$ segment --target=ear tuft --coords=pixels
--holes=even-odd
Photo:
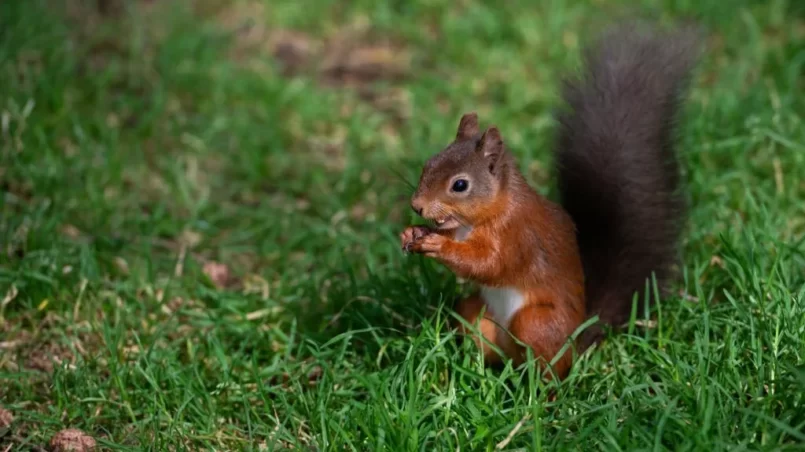
[[[479,131],[479,126],[478,117],[475,112],[471,112],[465,114],[461,117],[456,136],[456,138],[460,140],[464,140],[469,139],[476,135]]]

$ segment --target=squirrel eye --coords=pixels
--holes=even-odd
[[[454,182],[452,186],[452,191],[457,192],[462,192],[466,191],[468,187],[468,183],[467,180],[463,179],[459,179],[455,181]]]

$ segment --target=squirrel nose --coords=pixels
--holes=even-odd
[[[411,205],[411,206],[413,210],[417,215],[422,216],[423,209],[422,202],[418,199],[413,199]]]

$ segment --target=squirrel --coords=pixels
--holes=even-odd
[[[558,129],[553,152],[559,198],[558,203],[546,199],[529,185],[495,125],[481,131],[476,112],[463,114],[454,140],[426,162],[410,204],[416,214],[433,225],[408,226],[400,235],[403,250],[436,259],[458,276],[481,285],[478,291],[457,303],[454,310],[517,365],[524,363],[528,345],[544,370],[553,359],[553,378],[565,379],[573,363],[572,347],[557,355],[579,327],[595,314],[601,323],[585,331],[575,342],[582,351],[603,337],[602,324],[619,327],[630,318],[633,296],[654,275],[659,286],[665,288],[678,258],[678,246],[686,215],[675,145],[679,112],[699,53],[697,28],[684,27],[668,30],[632,23],[609,30],[583,54],[584,69],[579,77],[567,80],[561,95],[567,107],[556,114]],[[459,324],[460,336],[471,335],[483,354],[486,364],[502,363],[505,358]]]

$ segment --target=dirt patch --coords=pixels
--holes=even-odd
[[[63,365],[66,363],[71,366],[75,359],[75,357],[72,352],[61,344],[54,342],[46,342],[29,351],[27,354],[28,358],[25,364],[25,367],[47,373],[52,373],[55,367]]]
[[[79,357],[87,357],[103,343],[100,337],[81,328],[70,327],[65,331],[66,341],[46,331],[51,326],[44,326],[44,330],[38,333],[33,333],[27,330],[20,330],[9,333],[10,339],[0,342],[0,369],[7,369],[13,371],[17,371],[25,369],[38,371],[50,375],[56,367],[62,366],[73,367]]]
[[[410,56],[403,46],[381,38],[380,40],[366,32],[359,32],[355,33],[347,32],[326,42],[320,64],[318,68],[323,81],[331,85],[344,85],[357,86],[382,80],[390,82],[402,82],[410,76]],[[275,57],[279,58],[279,54],[275,53]]]
[[[309,76],[328,87],[349,87],[357,89],[361,98],[384,111],[407,117],[405,108],[390,108],[389,101],[396,107],[404,97],[397,90],[391,94],[380,94],[381,88],[371,86],[378,82],[388,85],[395,85],[412,77],[412,54],[402,40],[373,30],[367,18],[361,18],[338,26],[331,32],[316,36],[301,31],[270,26],[270,2],[250,1],[219,3],[202,0],[194,0],[188,3],[200,21],[210,18],[233,37],[229,52],[230,59],[244,66],[266,72],[266,61],[286,77]],[[90,45],[85,64],[87,70],[96,70],[104,66],[111,55],[127,54],[128,50],[118,37],[130,34],[129,13],[155,18],[148,31],[148,47],[154,47],[165,37],[164,22],[158,20],[161,2],[142,0],[128,3],[121,0],[95,0],[91,2],[70,1],[66,3],[66,14],[78,39]]]
[[[270,52],[277,61],[281,63],[281,72],[286,76],[293,76],[311,70],[311,59],[322,51],[320,42],[303,33],[290,31],[281,30],[270,34],[268,44]]]
[[[268,15],[264,2],[244,2],[223,9],[216,14],[215,21],[234,36],[229,57],[245,66],[263,71],[266,59],[277,65],[281,74],[287,77],[305,76],[313,78],[324,86],[339,88],[347,87],[357,89],[361,98],[384,111],[395,113],[399,116],[407,117],[405,109],[395,108],[403,97],[397,89],[388,94],[389,88],[412,77],[412,54],[401,40],[375,32],[366,20],[361,20],[341,26],[333,32],[318,37],[298,30],[271,28],[266,24]],[[374,86],[376,82],[383,82],[385,89]]]
[[[324,86],[339,88],[347,87],[357,89],[361,98],[387,111],[389,100],[400,94],[386,94],[373,84],[383,81],[386,86],[393,86],[411,78],[411,55],[404,45],[386,37],[376,35],[369,29],[358,28],[344,30],[323,38],[316,38],[297,31],[277,30],[269,32],[267,41],[270,54],[279,65],[281,73],[288,77],[299,76],[308,76],[316,79]]]

